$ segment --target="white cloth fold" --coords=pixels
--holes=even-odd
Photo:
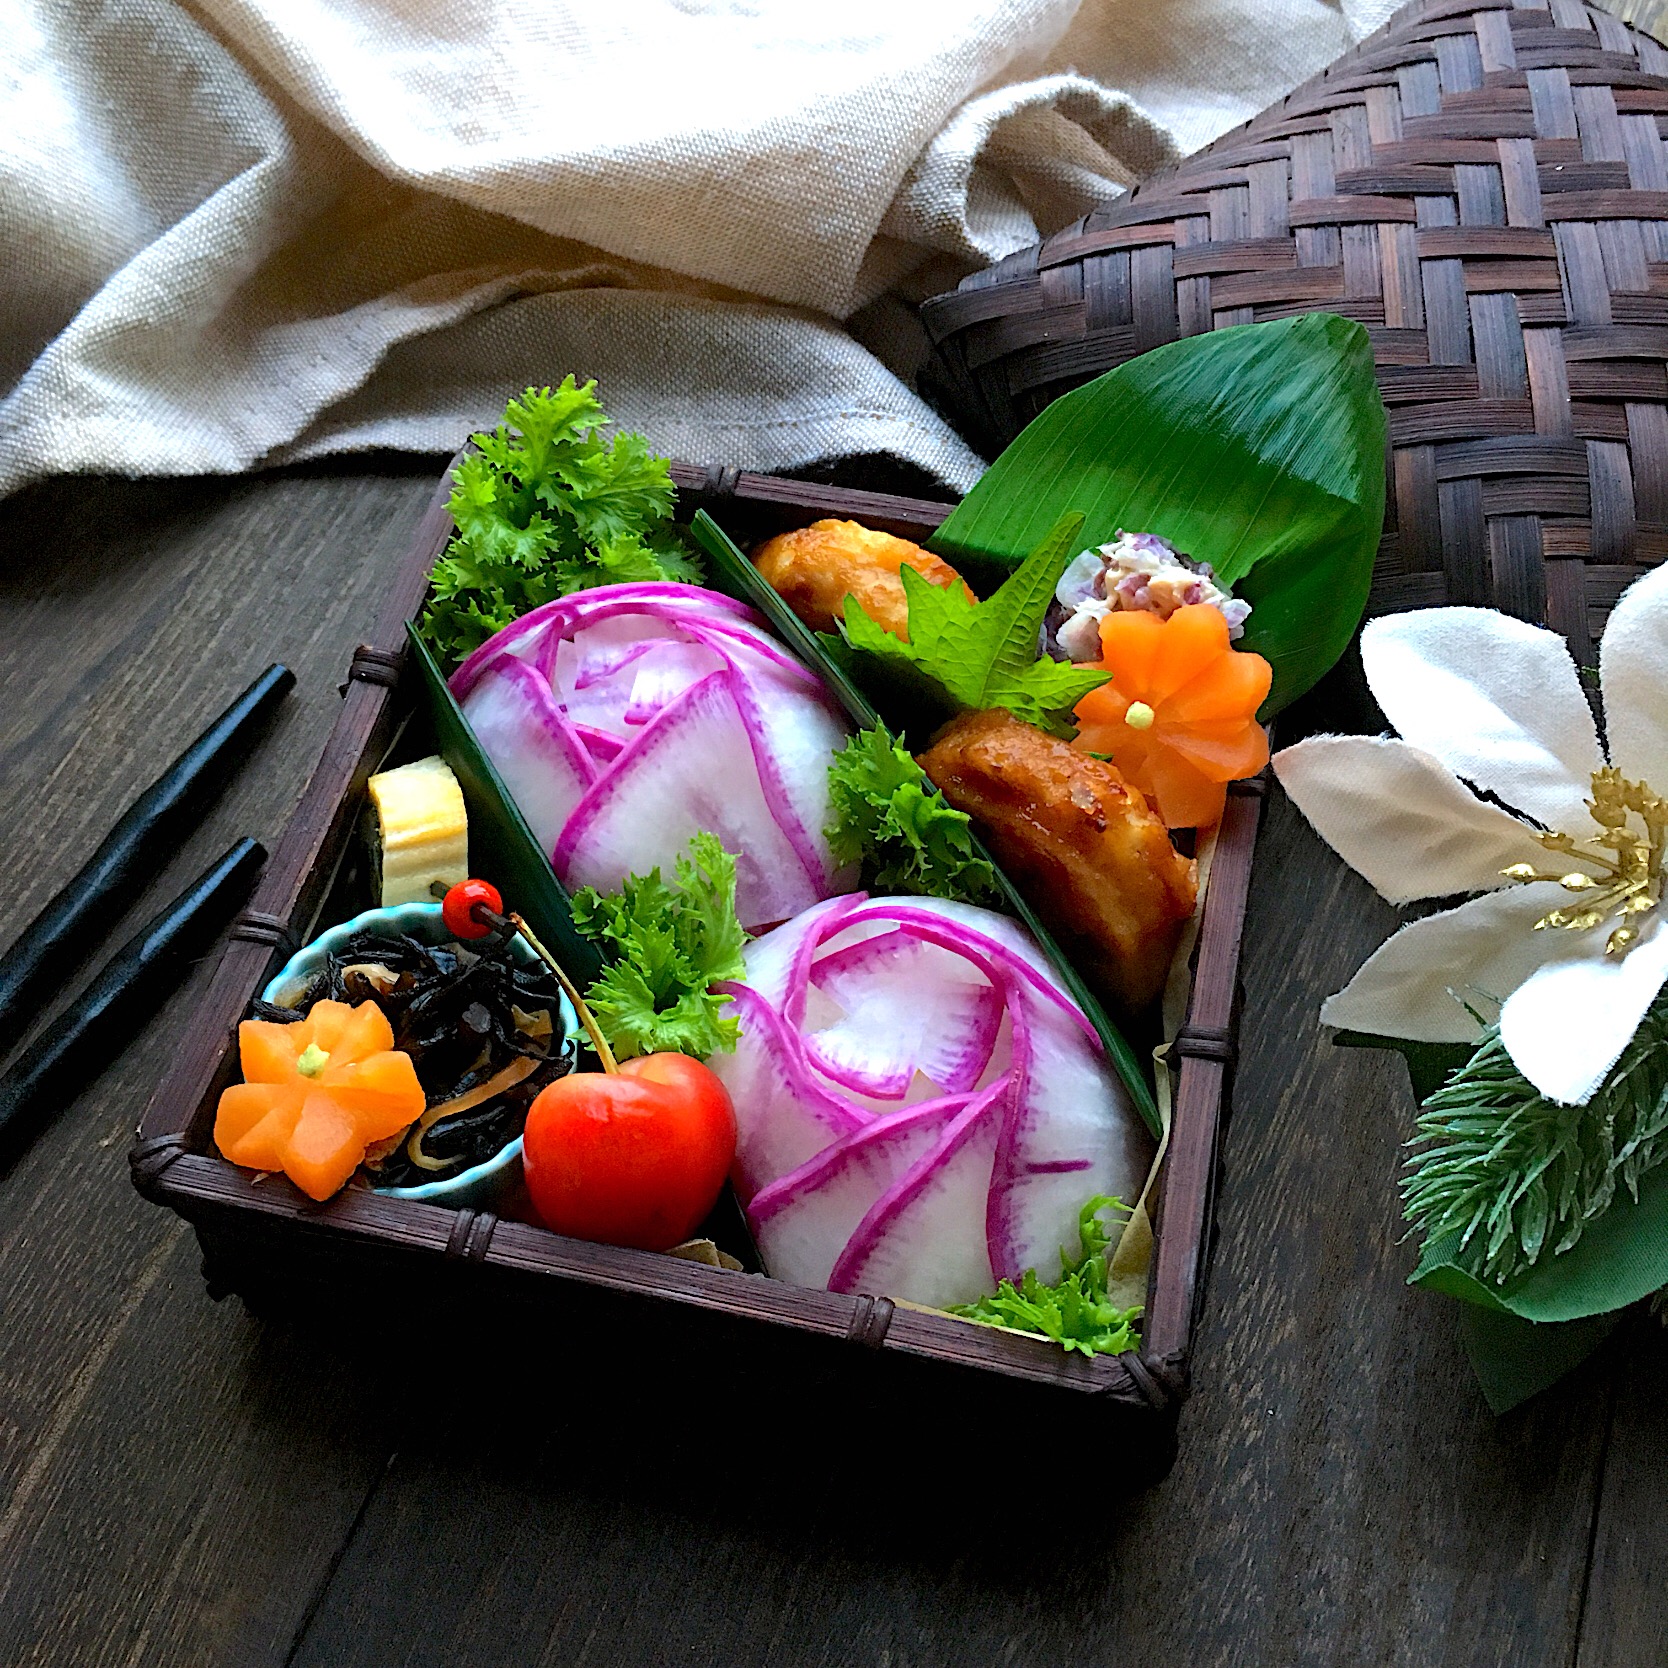
[[[605,371],[603,403],[663,448],[710,461],[776,469],[855,452],[891,451],[957,487],[975,478],[979,460],[837,321],[889,294],[912,299],[1033,240],[1272,100],[1385,18],[1388,0],[855,0],[830,8],[782,0],[193,0],[0,0],[9,61],[0,78],[0,493],[51,472],[209,473],[377,443],[448,451],[524,384]]]

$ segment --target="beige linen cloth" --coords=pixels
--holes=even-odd
[[[1390,0],[229,0],[0,0],[6,48],[0,87],[0,493],[58,471],[210,474],[373,446],[449,452],[526,383],[594,375],[611,414],[673,455],[764,470],[887,452],[964,488],[981,463],[911,391],[913,302],[1049,231],[1253,113],[1384,20]]]

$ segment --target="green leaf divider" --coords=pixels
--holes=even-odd
[[[1266,323],[1237,326],[1160,346],[1055,399],[1016,437],[927,542],[982,587],[1023,559],[1066,507],[1085,513],[1084,549],[1109,541],[1119,528],[1154,533],[1203,561],[1253,609],[1239,646],[1265,655],[1274,669],[1273,687],[1260,715],[1265,721],[1319,680],[1346,649],[1364,610],[1384,518],[1386,423],[1366,329],[1335,314],[1311,313]]]
[[[787,647],[823,678],[855,725],[872,729],[881,719],[872,702],[849,674],[830,658],[814,632],[804,625],[722,529],[705,511],[697,511],[691,525],[691,534],[710,558],[709,585],[725,594],[758,608]],[[1062,950],[975,834],[975,850],[992,864],[1005,909],[1030,931],[1066,988],[1088,1018],[1114,1068],[1155,1139],[1162,1131],[1152,1085],[1135,1050],[1115,1025]]]
[[[880,720],[876,709],[848,673],[828,657],[816,637],[705,510],[697,510],[689,530],[715,566],[707,577],[710,587],[760,610],[783,643],[823,677],[853,721],[863,727],[874,727]]]
[[[408,663],[415,668],[440,753],[457,777],[466,800],[471,867],[500,888],[508,906],[524,915],[581,990],[599,975],[604,964],[598,951],[574,927],[567,893],[451,693],[430,652],[411,624],[407,623]]]

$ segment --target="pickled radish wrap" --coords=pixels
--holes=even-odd
[[[972,1301],[1031,1267],[1052,1278],[1061,1249],[1078,1254],[1078,1210],[1096,1193],[1137,1199],[1152,1155],[1151,1142],[1086,1018],[1060,987],[1035,943],[1016,922],[982,909],[928,898],[875,898],[858,893],[823,902],[747,946],[747,980],[714,987],[732,995],[742,1031],[737,1051],[709,1061],[731,1092],[740,1125],[734,1179],[769,1274],[805,1286],[885,1295],[937,1307]]]
[[[745,605],[705,589],[674,583],[643,583],[586,590],[537,608],[493,636],[463,663],[449,683],[478,738],[565,884],[615,890],[628,874],[671,868],[696,831],[712,831],[738,860],[737,905],[742,924],[752,929],[785,920],[843,889],[856,876],[841,873],[823,832],[831,817],[827,766],[849,729],[818,678],[769,636],[761,618]]]

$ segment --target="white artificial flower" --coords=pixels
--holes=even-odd
[[[1631,586],[1611,614],[1599,651],[1608,762],[1574,664],[1561,637],[1492,610],[1461,607],[1422,610],[1374,620],[1362,630],[1361,650],[1369,686],[1400,737],[1318,736],[1280,752],[1272,764],[1289,796],[1327,842],[1393,904],[1470,892],[1485,894],[1401,928],[1322,1009],[1322,1021],[1338,1027],[1429,1042],[1475,1042],[1481,1028],[1474,1014],[1499,1012],[1502,1039],[1518,1069],[1544,1096],[1575,1105],[1591,1099],[1668,978],[1668,907],[1662,907],[1668,816],[1668,570],[1665,565]]]

